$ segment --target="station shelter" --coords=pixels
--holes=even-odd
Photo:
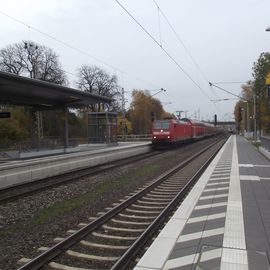
[[[117,113],[115,112],[92,112],[88,113],[88,143],[100,143],[113,144],[117,143]]]
[[[111,98],[81,91],[68,87],[48,82],[16,75],[9,73],[0,71],[0,105],[3,107],[11,105],[29,107],[33,111],[35,115],[40,115],[39,112],[50,110],[55,111],[59,110],[63,112],[61,118],[64,122],[64,128],[61,140],[62,141],[61,146],[65,149],[72,146],[69,137],[69,124],[68,120],[69,113],[69,109],[83,109],[87,108],[91,105],[100,103],[107,104],[111,102]],[[42,141],[40,133],[35,131],[37,140]],[[8,112],[1,112],[1,107],[0,107],[0,111],[3,117],[4,116],[10,117]],[[111,118],[106,115],[109,124]],[[8,119],[0,119],[2,121],[8,121]],[[37,120],[41,120],[38,117]]]

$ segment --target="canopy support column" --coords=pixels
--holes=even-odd
[[[64,128],[64,148],[66,152],[67,147],[68,149],[69,143],[68,144],[69,140],[68,127],[68,108],[66,107],[64,108],[64,112],[65,118],[64,116],[65,121]]]

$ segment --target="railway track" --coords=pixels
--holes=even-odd
[[[0,204],[15,200],[22,197],[36,193],[49,188],[55,187],[68,182],[74,181],[83,177],[97,175],[113,169],[118,168],[125,165],[132,164],[132,163],[143,159],[147,159],[153,156],[157,155],[161,153],[161,151],[151,151],[151,152],[132,157],[123,159],[93,167],[79,170],[52,177],[47,178],[18,185],[0,190]]]
[[[165,224],[168,218],[179,205],[195,182],[221,147],[225,140],[212,144],[162,175],[143,188],[139,190],[134,194],[127,195],[125,200],[121,200],[113,207],[105,213],[99,213],[98,217],[94,218],[90,218],[89,224],[79,224],[81,228],[74,231],[70,231],[71,235],[63,239],[57,239],[58,243],[18,269],[20,270],[47,269],[64,269],[68,270],[77,269],[109,269],[116,270],[123,269],[128,270],[136,258],[137,254],[143,250],[146,244],[152,239],[154,234]]]

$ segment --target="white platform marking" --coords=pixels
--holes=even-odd
[[[189,219],[187,223],[194,223],[208,220],[212,220],[220,218],[224,218],[226,213],[225,212],[216,214],[202,216],[191,218]]]
[[[224,182],[209,183],[209,185],[208,183],[206,187],[208,187],[218,185],[229,184],[227,180],[226,182],[222,181]]]
[[[203,205],[199,205],[194,208],[195,210],[199,210],[203,209],[212,208],[224,206],[227,206],[227,202],[222,202],[218,203],[208,204]]]
[[[224,270],[247,270],[249,269],[248,266],[247,251],[245,250],[233,249],[223,248],[222,252],[221,269]]]
[[[202,195],[200,199],[200,201],[211,199],[220,198],[224,198],[228,197],[228,194],[221,194],[219,195],[214,195],[204,196]]]
[[[196,262],[200,254],[201,253],[197,253],[195,254],[194,254],[177,258],[169,260],[168,260],[163,269],[164,270],[168,270],[172,268],[175,268],[183,266],[192,264]],[[204,262],[210,260],[218,258],[220,258],[221,254],[221,248],[216,249],[207,251],[204,252],[201,257],[200,262]]]
[[[215,178],[219,178],[217,179],[224,177],[228,177],[230,173],[230,172],[226,173],[216,173],[212,174],[212,175],[211,179]]]
[[[232,167],[230,179],[230,186],[229,191],[227,212],[225,222],[225,229],[223,243],[223,248],[236,248],[246,250],[245,234],[244,227],[243,214],[241,192],[239,170],[238,158],[236,140],[236,136],[233,136],[233,144]],[[222,253],[221,264],[221,270],[229,269],[245,269],[245,264],[243,264],[239,261],[238,265],[233,266],[230,268],[229,263],[227,259],[228,255],[227,251]],[[243,252],[243,260],[247,262],[247,254]]]
[[[194,240],[206,237],[214,236],[219,235],[224,233],[224,229],[222,226],[222,228],[207,230],[194,233],[181,235],[180,236],[177,241],[177,243],[188,241]]]
[[[209,182],[218,180],[220,181],[223,180],[221,181],[225,180],[229,180],[229,176],[225,177],[211,177],[209,181]]]
[[[249,168],[258,167],[262,167],[269,168],[270,166],[270,165],[266,165],[254,164],[239,164],[239,167],[245,167]]]
[[[239,168],[240,167],[253,168],[255,166],[252,164],[239,164]]]
[[[182,220],[182,225],[178,225],[178,227],[174,234],[166,237],[161,236],[162,232],[166,230],[167,224],[161,232],[161,233],[155,240],[140,260],[137,265],[134,269],[139,270],[149,269],[150,270],[155,269],[155,270],[163,268],[181,232],[193,209],[197,203],[200,196],[219,161],[227,146],[229,141],[227,141],[208,167],[193,188],[182,203],[171,219],[172,220]],[[214,230],[215,232],[212,231],[213,235],[217,235],[218,231]],[[224,233],[224,227],[219,233]]]
[[[230,189],[228,187],[216,188],[212,188],[207,186],[204,191],[206,192],[213,191],[221,191],[223,190],[226,191]]]
[[[256,175],[240,175],[240,180],[256,181],[260,181],[260,177]]]
[[[270,177],[260,177],[260,180],[270,180]]]

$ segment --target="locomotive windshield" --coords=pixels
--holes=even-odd
[[[154,122],[154,129],[169,129],[169,121],[165,120],[158,120]]]

